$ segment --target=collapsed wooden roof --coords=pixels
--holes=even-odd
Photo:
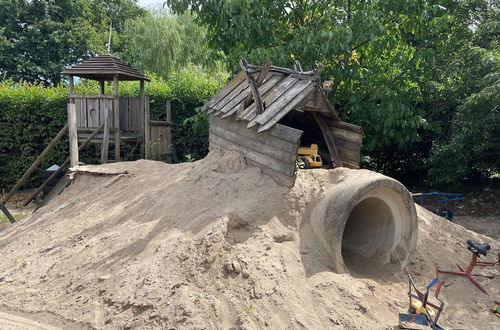
[[[201,109],[208,113],[225,118],[236,113],[237,119],[248,121],[248,128],[258,125],[258,132],[262,132],[271,128],[290,112],[295,109],[321,112],[324,117],[336,121],[341,121],[320,87],[320,75],[322,67],[312,71],[304,72],[297,63],[295,70],[270,65],[270,62],[263,67],[248,65],[243,59],[241,63],[243,69]]]
[[[63,71],[61,74],[66,75],[70,75],[100,81],[111,81],[114,79],[114,75],[118,75],[118,80],[122,81],[129,80],[142,80],[151,81],[148,77],[144,75],[130,65],[126,63],[114,56],[109,54],[100,55],[87,60],[73,66]]]

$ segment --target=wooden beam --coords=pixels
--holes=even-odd
[[[270,68],[272,64],[271,62],[267,62],[263,67],[262,71],[259,72],[257,77],[256,82],[257,87],[260,87],[269,72]],[[245,97],[244,102],[243,101],[241,110],[242,110],[246,108],[251,104],[253,92],[252,91]]]
[[[301,65],[299,61],[295,60],[294,63],[294,69],[299,72],[303,72],[302,66]]]
[[[145,91],[144,80],[140,81],[139,102],[139,116],[140,116],[145,119]],[[140,154],[141,158],[145,158],[146,156],[147,141],[145,138],[145,131],[146,124],[144,124],[140,129],[141,135],[144,139],[142,143],[140,145]]]
[[[71,167],[77,167],[79,162],[78,147],[77,129],[76,120],[76,105],[70,103],[67,108],[68,112],[68,122],[69,138],[70,160]]]
[[[113,82],[114,86],[114,99],[113,103],[114,117],[114,125],[117,130],[116,129],[115,138],[115,160],[119,162],[121,158],[120,153],[121,155],[120,144],[121,140],[120,127],[120,122],[119,99],[119,85],[118,74],[117,76],[115,73]]]
[[[49,144],[36,159],[20,179],[16,182],[15,186],[14,186],[3,200],[3,203],[7,203],[10,199],[18,190],[25,182],[34,170],[37,169],[43,158],[47,155],[66,133],[68,129],[68,124],[66,124],[58,133],[52,140]]]
[[[101,95],[105,94],[105,82],[104,80],[100,80],[99,82],[100,92]]]
[[[335,163],[338,168],[343,166],[342,160],[341,162],[340,156],[336,147],[332,133],[330,128],[325,122],[323,118],[319,113],[313,112],[312,114],[314,118],[322,133],[326,143],[331,157]]]
[[[240,59],[240,65],[243,71],[245,72],[247,81],[249,85],[253,95],[253,97],[255,101],[257,114],[262,114],[264,111],[264,107],[260,95],[256,81],[252,74],[248,72],[248,64],[246,60],[242,59],[241,61]]]
[[[15,219],[8,210],[2,202],[0,202],[0,208],[6,216],[11,223],[15,223],[16,221]]]
[[[23,206],[27,206],[57,175],[61,173],[64,168],[67,167],[70,162],[70,157],[68,157],[58,169],[52,173],[32,195],[24,202]],[[82,151],[91,141],[103,128],[104,126],[104,122],[100,127],[96,128],[92,134],[78,147],[78,152]]]
[[[144,104],[144,125],[145,123],[144,131],[145,151],[145,159],[149,159],[150,157],[151,150],[150,149],[151,130],[150,123],[150,111],[149,104]]]
[[[101,147],[101,164],[105,164],[108,162],[109,144],[109,137],[110,133],[109,126],[109,110],[111,110],[106,107],[104,110],[104,126],[103,139]]]

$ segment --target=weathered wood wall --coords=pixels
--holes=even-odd
[[[108,122],[110,128],[115,129],[113,102],[111,95],[87,95],[80,97],[75,97],[74,101],[76,105],[77,113],[77,128],[95,128],[104,123],[104,115],[105,111],[109,111]],[[120,131],[139,132],[143,131],[145,117],[140,108],[139,98],[119,98],[120,120]],[[145,100],[146,104],[149,104],[149,99],[146,95]]]
[[[350,168],[359,169],[360,156],[361,146],[362,146],[363,132],[359,126],[339,121],[339,122],[331,121],[329,126],[332,132],[337,149],[344,166]]]
[[[262,133],[257,133],[258,127],[247,128],[248,121],[236,121],[234,115],[224,119],[212,115],[210,119],[210,151],[217,147],[240,152],[247,160],[248,164],[260,167],[263,173],[270,175],[278,184],[290,187],[293,186],[295,179],[295,165],[296,153],[303,132],[277,123],[273,128]]]

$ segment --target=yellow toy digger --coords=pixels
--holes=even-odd
[[[317,144],[311,144],[311,147],[299,147],[297,153],[297,157],[296,161],[297,165],[300,169],[315,168],[322,167],[323,163],[321,157],[318,153],[318,148]]]

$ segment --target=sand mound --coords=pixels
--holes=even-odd
[[[407,310],[406,281],[404,273],[397,265],[389,264],[381,268],[352,267],[349,274],[336,274],[329,268],[328,257],[315,238],[307,221],[310,210],[330,186],[347,179],[352,170],[347,169],[303,171],[299,173],[295,187],[290,190],[279,186],[257,169],[247,166],[239,154],[215,152],[199,162],[173,165],[145,160],[86,167],[75,173],[73,183],[57,198],[25,220],[0,231],[0,306],[4,310],[65,328],[142,329],[231,329],[300,329],[348,328],[353,329],[387,329],[397,325],[397,313]],[[495,251],[500,248],[498,242],[436,217],[422,208],[417,208],[419,219],[419,235],[416,255],[409,269],[422,287],[433,278],[435,262],[452,270],[456,261],[466,264],[470,256],[464,245],[468,238],[489,242]],[[448,277],[441,295],[447,304],[440,323],[447,327],[494,329],[499,320],[487,310],[499,292],[499,279],[479,278],[479,282],[492,292],[489,298],[463,279]],[[482,272],[498,273],[496,269]]]

